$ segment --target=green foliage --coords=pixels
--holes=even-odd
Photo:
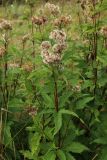
[[[69,152],[78,153],[82,153],[83,151],[87,151],[89,149],[87,147],[80,143],[76,142],[72,142],[69,146],[66,147],[66,150]]]
[[[26,0],[24,4],[20,6],[16,3],[0,8],[1,12],[0,17],[6,19],[11,19],[10,22],[1,19],[0,24],[0,103],[0,159],[11,160],[93,160],[107,160],[107,122],[107,69],[107,23],[106,14],[107,4],[106,0],[100,1],[95,3],[91,1],[86,1],[71,2],[74,3],[63,1],[59,6],[55,5],[41,8],[43,5],[37,0]],[[66,49],[62,52],[59,47],[56,56],[54,57],[54,48],[50,48],[49,52],[53,52],[49,56],[48,52],[44,55],[40,54],[40,46],[43,41],[49,41],[53,47],[53,45],[59,43],[55,40],[49,38],[50,32],[56,29],[60,29],[60,36],[67,33],[66,42],[62,44]],[[61,23],[59,26],[55,26],[54,22],[55,20]],[[65,17],[70,14],[72,10],[72,20],[69,21],[71,16]],[[60,58],[53,61],[51,61],[52,56],[55,58]],[[60,7],[60,13],[56,12]],[[10,23],[12,22],[12,30],[11,27]],[[46,22],[44,22],[46,17]]]

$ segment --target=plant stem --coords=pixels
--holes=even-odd
[[[35,46],[34,33],[34,26],[33,21],[31,25],[31,29],[32,41],[32,45],[33,49],[32,53],[32,57],[35,58]],[[30,6],[31,16],[32,18],[33,14],[33,8],[34,7]],[[35,69],[35,64],[34,67]]]
[[[2,145],[4,141],[4,135],[3,133],[6,126],[8,114],[8,103],[9,95],[8,84],[7,80],[8,76],[7,78],[8,66],[7,58],[8,52],[8,32],[7,30],[4,34],[4,44],[5,52],[4,67],[4,74],[3,72],[4,76],[4,83],[2,88],[1,86],[1,88],[3,95],[4,103],[3,101],[4,105],[3,103],[3,109],[7,111],[3,113],[1,110],[2,118],[2,123],[3,121],[5,122],[1,124],[2,126],[1,127],[2,129],[1,134],[3,134],[2,136],[1,143]],[[4,150],[3,146],[1,150],[2,154],[3,155]]]
[[[58,94],[57,83],[54,70],[53,68],[53,73],[54,85],[54,97],[55,109],[57,113],[58,111],[59,108],[58,107]]]
[[[93,52],[94,58],[94,62],[96,62],[97,55],[97,51],[98,45],[97,47],[98,40],[97,27],[97,20],[96,15],[94,15],[93,20],[94,33],[93,34]],[[97,72],[98,70],[97,65],[94,69],[94,81],[95,85],[94,90],[94,96],[96,94],[97,84]],[[94,10],[95,13],[95,9],[96,5],[95,7],[95,2],[93,2],[93,6]]]
[[[6,58],[4,66],[4,71],[5,85],[5,100],[6,98],[5,108],[7,109],[8,95],[8,91],[7,78],[8,65],[7,60],[7,56],[8,52],[7,54],[8,46],[8,40],[7,33],[5,33],[5,41],[4,45],[5,49],[5,54]]]
[[[59,105],[58,96],[58,92],[57,81],[55,76],[55,72],[53,68],[53,72],[54,86],[54,97],[55,111],[58,112],[59,110]],[[59,149],[61,145],[61,134],[59,130],[58,135],[58,145],[57,143],[58,147]]]

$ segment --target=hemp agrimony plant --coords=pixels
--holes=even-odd
[[[18,17],[14,19],[9,14],[10,21],[3,19],[0,20],[0,100],[0,160],[107,160],[107,125],[106,121],[107,117],[107,63],[107,33],[106,14],[107,5],[106,0],[80,0],[76,2],[64,1],[57,3],[44,3],[38,8],[40,1],[28,0],[23,4],[30,13],[27,18],[23,20],[24,14],[22,5],[17,8]]]

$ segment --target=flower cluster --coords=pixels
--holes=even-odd
[[[47,19],[46,17],[42,16],[41,17],[33,16],[32,18],[32,22],[37,25],[42,25],[46,23]]]
[[[81,90],[81,85],[77,85],[73,87],[72,86],[72,91],[75,92],[80,92]]]
[[[81,0],[79,1],[83,10],[84,9],[85,9],[86,4],[87,5],[92,5],[90,4],[95,5],[97,5],[95,4],[101,3],[102,0],[92,0],[94,1],[90,0]]]
[[[26,110],[29,115],[29,116],[33,116],[37,115],[38,110],[39,109],[34,106],[29,106]]]
[[[93,19],[97,19],[95,18],[99,17],[99,13],[94,11],[96,6],[96,5],[101,3],[101,0],[92,0],[94,1],[90,0],[81,0],[80,3],[83,13],[83,17],[84,16],[86,21],[93,22]]]
[[[43,62],[46,64],[51,64],[49,65],[54,64],[59,64],[62,58],[62,53],[63,51],[66,47],[66,42],[65,44],[66,37],[66,33],[63,31],[59,30],[55,30],[51,32],[49,38],[55,41],[56,43],[52,46],[50,42],[48,41],[43,41],[41,45],[41,55],[43,59]]]
[[[43,50],[47,50],[51,48],[51,43],[48,41],[43,41],[41,45],[41,47]]]
[[[60,62],[61,60],[61,56],[58,54],[52,54],[51,52],[43,50],[41,53],[42,59],[43,57],[43,62],[46,64],[56,64]]]
[[[64,43],[59,43],[54,45],[52,48],[53,52],[56,53],[62,53],[62,51],[66,48],[66,44],[63,42]]]
[[[2,20],[0,23],[0,29],[3,30],[12,30],[12,26],[10,22],[6,20]]]
[[[60,18],[56,19],[55,18],[54,25],[60,27],[63,25],[64,26],[69,25],[72,21],[70,14],[69,16],[61,16]]]
[[[64,43],[65,43],[66,37],[66,33],[64,31],[56,29],[57,30],[53,30],[50,34],[49,38],[61,44]]]
[[[55,16],[56,14],[57,16],[60,12],[60,9],[58,5],[55,5],[50,3],[46,3],[44,8],[45,10],[45,12],[49,13]]]

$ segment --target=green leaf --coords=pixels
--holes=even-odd
[[[42,93],[43,98],[45,103],[48,108],[54,108],[54,102],[52,96],[51,96],[46,93]]]
[[[94,99],[94,97],[84,97],[80,99],[79,99],[76,104],[76,108],[78,109],[82,109],[86,107],[87,106],[87,102],[88,103]]]
[[[107,75],[105,74],[101,74],[98,79],[98,83],[99,87],[101,87],[105,85],[106,85],[107,81]]]
[[[66,153],[66,159],[69,160],[76,160],[70,153]]]
[[[29,139],[31,140],[29,140],[30,148],[33,155],[36,151],[37,152],[40,142],[41,136],[39,133],[34,133],[36,134],[31,134]]]
[[[7,145],[9,144],[9,147],[12,148],[12,142],[11,129],[11,122],[8,122],[4,128],[4,144]]]
[[[107,56],[106,55],[102,55],[102,56],[96,58],[102,63],[105,67],[107,64]]]
[[[64,93],[59,99],[59,107],[62,108],[64,107],[66,102],[68,102],[68,100],[72,93],[70,92],[66,92],[68,93]]]
[[[19,97],[19,99],[17,98],[12,98],[9,102],[8,107],[9,105],[9,111],[14,112],[19,112],[23,110],[24,103],[23,102]]]
[[[80,118],[79,117],[75,112],[69,110],[63,109],[62,108],[59,112],[62,114],[68,114],[73,116],[79,119],[82,123],[86,125],[84,121]]]
[[[56,159],[56,155],[54,151],[49,151],[48,154],[47,152],[43,158],[43,160],[55,160]]]
[[[56,135],[60,129],[62,125],[62,115],[59,111],[58,113],[56,113],[54,118],[55,126],[54,135]]]
[[[66,156],[64,152],[64,151],[59,149],[57,152],[57,155],[60,160],[66,160]]]
[[[52,138],[54,138],[52,133],[53,129],[53,128],[46,127],[44,131],[45,135],[47,138],[47,139],[52,140],[54,139]]]
[[[100,155],[98,159],[99,160],[107,160],[107,146],[106,146],[102,148]]]
[[[20,151],[20,154],[21,152],[24,156],[24,157],[29,159],[32,160],[33,157],[32,156],[31,152],[27,150],[23,150],[25,151]]]
[[[66,150],[70,152],[77,153],[82,153],[84,151],[88,151],[89,149],[84,145],[78,142],[73,142],[68,146],[67,145]]]
[[[103,137],[100,137],[96,139],[93,141],[94,143],[106,145],[107,143],[107,136]]]
[[[46,114],[50,114],[54,113],[54,109],[44,109],[46,110],[42,110],[39,114],[41,115]]]
[[[72,111],[64,109],[61,109],[59,112],[62,114],[68,114],[78,118],[78,115]]]

